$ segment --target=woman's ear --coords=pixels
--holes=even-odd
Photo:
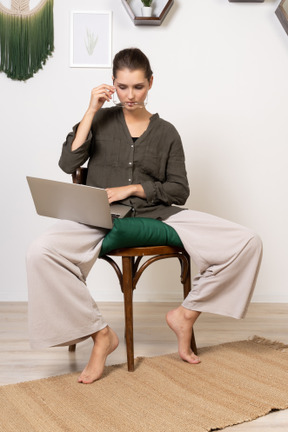
[[[151,89],[153,82],[153,75],[152,75],[149,81],[149,91]]]

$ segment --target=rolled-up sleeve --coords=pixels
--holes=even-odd
[[[75,137],[79,123],[74,126],[72,131],[68,134],[64,143],[62,147],[62,152],[60,157],[59,164],[60,168],[65,172],[69,174],[73,173],[76,169],[82,165],[88,160],[90,156],[90,152],[92,137],[92,133],[90,131],[86,140],[77,150],[73,151],[71,150],[71,146],[75,138]]]

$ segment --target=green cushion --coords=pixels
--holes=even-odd
[[[127,247],[156,246],[165,245],[184,247],[176,231],[168,225],[158,220],[147,218],[132,218],[129,217],[121,219],[115,219],[113,227],[105,237],[103,241],[100,256],[104,255],[115,249]]]

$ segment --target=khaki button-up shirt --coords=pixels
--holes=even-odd
[[[163,220],[184,209],[175,205],[184,205],[189,195],[189,188],[185,166],[185,159],[181,139],[177,131],[173,125],[160,118],[158,114],[152,115],[147,130],[134,142],[130,134],[125,121],[121,107],[104,108],[97,112],[93,120],[91,130],[85,142],[76,151],[71,151],[71,145],[75,137],[78,125],[73,126],[73,131],[69,133],[63,145],[59,166],[67,173],[71,174],[88,160],[88,168],[87,185],[103,188],[117,187],[132,184],[141,184],[146,194],[146,199],[132,196],[121,202],[133,208],[132,216],[139,217],[148,217]]]

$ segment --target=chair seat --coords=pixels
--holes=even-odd
[[[185,249],[181,247],[163,245],[159,246],[153,246],[129,247],[119,248],[106,253],[106,255],[111,256],[131,256],[129,257],[138,256],[148,256],[172,254],[177,253],[175,254],[180,253],[185,251]]]
[[[108,254],[116,249],[155,246],[172,246],[183,247],[182,241],[176,231],[169,225],[159,220],[141,217],[128,217],[126,218],[114,220],[113,228],[107,233],[103,240],[100,253],[100,257],[103,255]]]

